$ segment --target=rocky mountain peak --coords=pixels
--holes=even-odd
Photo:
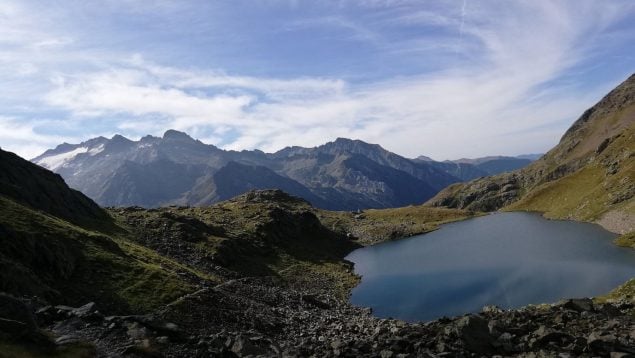
[[[131,140],[119,134],[115,134],[111,139],[111,142],[118,143],[125,143],[132,142]]]
[[[187,134],[186,133],[170,129],[171,130],[168,130],[164,133],[163,138],[165,140],[169,140],[188,141],[195,141],[194,139]]]
[[[117,134],[116,134],[107,142],[106,147],[108,150],[112,150],[117,151],[125,150],[134,145],[134,142],[127,138],[121,135]]]
[[[159,137],[155,137],[151,135],[146,135],[140,139],[140,142],[143,143],[152,142],[160,139]]]

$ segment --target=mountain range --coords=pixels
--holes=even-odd
[[[425,157],[409,159],[388,151],[378,145],[342,138],[314,148],[288,147],[274,153],[265,153],[258,150],[228,151],[204,143],[176,130],[169,130],[161,137],[146,136],[135,142],[117,134],[110,139],[99,137],[74,145],[64,143],[36,157],[32,161],[61,175],[70,186],[82,192],[102,206],[132,206],[155,207],[165,205],[188,205],[201,206],[225,200],[250,190],[276,188],[305,199],[317,207],[335,210],[355,210],[361,208],[388,208],[422,203],[450,184],[511,170],[527,165],[532,160],[512,157],[489,157],[470,161],[438,162]]]

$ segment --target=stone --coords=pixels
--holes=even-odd
[[[234,342],[231,348],[231,351],[240,357],[244,356],[255,355],[263,355],[267,353],[266,350],[255,345],[248,339],[244,337],[239,336]]]
[[[534,339],[530,345],[533,348],[544,348],[551,343],[555,344],[558,346],[565,346],[574,341],[576,338],[570,335],[544,326],[540,326],[537,330],[533,332]]]
[[[490,335],[489,330],[488,322],[479,316],[475,315],[470,315],[461,318],[457,321],[455,327],[457,336],[464,342],[466,350],[482,354],[487,354],[492,351],[493,337]]]
[[[496,314],[497,313],[501,313],[502,311],[498,306],[492,305],[487,305],[482,308],[481,312],[486,314],[488,313],[492,313]]]
[[[497,339],[493,342],[494,347],[498,348],[506,352],[512,352],[514,349],[513,341],[513,337],[510,333],[506,332],[505,332],[501,334],[500,334]]]
[[[78,308],[73,309],[71,312],[74,315],[78,317],[85,317],[92,313],[96,312],[95,304],[94,302],[90,302]]]
[[[622,313],[619,308],[611,304],[604,304],[599,307],[599,311],[608,317],[617,317],[621,315],[622,315]]]
[[[380,357],[383,358],[391,358],[395,355],[394,354],[392,351],[388,350],[382,350],[380,353]]]
[[[146,338],[149,336],[149,332],[147,328],[135,322],[135,323],[130,324],[126,333],[129,337],[135,340],[141,340]]]
[[[604,352],[608,352],[613,351],[616,341],[616,337],[610,334],[602,334],[602,332],[594,331],[587,338],[587,343],[588,347],[591,351],[599,353]]]
[[[81,341],[81,339],[73,335],[64,335],[55,339],[55,343],[59,345],[73,344],[77,343]]]
[[[303,301],[318,308],[324,309],[328,309],[332,307],[327,303],[320,300],[314,295],[303,295],[302,297],[302,301]]]
[[[573,310],[579,312],[590,312],[594,311],[594,306],[593,301],[589,298],[578,298],[576,299],[569,299],[564,302],[563,308]]]
[[[635,355],[629,353],[621,352],[610,352],[610,358],[634,358],[635,356]]]

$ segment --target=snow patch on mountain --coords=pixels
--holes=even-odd
[[[79,147],[68,152],[41,158],[36,161],[36,165],[37,164],[50,170],[54,171],[62,167],[65,167],[70,162],[78,155],[83,153],[87,153],[92,156],[96,155],[104,150],[104,145],[102,144],[93,148],[83,147]]]

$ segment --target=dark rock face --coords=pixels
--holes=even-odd
[[[464,184],[456,184],[456,187],[450,187],[432,199],[429,203],[435,206],[444,206],[454,208],[462,208],[475,211],[494,211],[512,203],[520,197],[521,179],[518,175],[513,173],[491,177],[483,178]]]

